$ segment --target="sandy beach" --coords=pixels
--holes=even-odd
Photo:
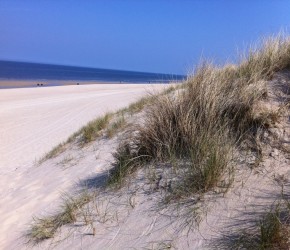
[[[66,139],[89,121],[105,113],[125,106],[132,102],[142,95],[153,90],[153,85],[127,84],[99,84],[95,85],[69,86],[61,86],[46,88],[32,88],[4,89],[0,90],[0,115],[1,119],[0,136],[1,136],[0,151],[1,158],[0,165],[2,174],[20,167],[21,168],[36,161],[53,147]],[[154,88],[160,88],[161,85],[155,85]]]
[[[62,189],[81,175],[75,170],[75,178],[64,179],[62,170],[57,174],[55,170],[49,168],[45,170],[36,166],[35,162],[54,147],[66,139],[89,121],[109,111],[113,111],[126,106],[148,92],[163,89],[165,85],[122,84],[95,84],[97,85],[64,86],[45,88],[26,88],[4,89],[0,90],[0,118],[1,122],[0,131],[0,181],[2,190],[0,216],[2,220],[0,246],[4,246],[8,236],[15,230],[19,236],[24,225],[31,216],[30,212],[49,204]],[[35,191],[40,188],[47,190],[43,193],[51,191],[55,195],[44,197],[38,197]],[[46,185],[58,176],[57,185],[53,185],[51,189]],[[44,206],[39,206],[39,199],[49,199],[43,203]]]

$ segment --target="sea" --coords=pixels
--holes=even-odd
[[[0,79],[19,80],[59,80],[94,81],[124,83],[164,83],[174,81],[180,81],[186,78],[184,75],[153,73],[130,71],[120,70],[106,69],[83,67],[69,66],[24,62],[6,61],[0,60]]]

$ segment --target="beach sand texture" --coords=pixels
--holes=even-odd
[[[34,163],[52,148],[66,139],[89,121],[109,111],[113,111],[126,106],[130,103],[149,92],[164,88],[164,85],[154,85],[130,84],[126,85],[110,84],[101,84],[97,85],[67,86],[44,88],[0,89],[0,119],[1,123],[0,130],[0,187],[2,191],[0,197],[0,217],[2,221],[0,239],[0,249],[7,247],[6,243],[13,241],[22,235],[23,226],[30,220],[35,211],[46,208],[66,187],[79,178],[83,172],[97,171],[93,162],[87,165],[89,169],[81,169],[74,171],[73,176],[66,176],[62,170],[58,171],[54,167],[40,168]]]
[[[0,117],[1,121],[0,132],[0,150],[1,160],[0,162],[1,172],[10,171],[36,161],[53,147],[65,140],[72,134],[89,121],[105,113],[125,106],[147,92],[153,86],[136,84],[120,85],[114,84],[98,85],[64,86],[44,88],[4,89],[0,90]],[[155,85],[156,89],[161,85]]]

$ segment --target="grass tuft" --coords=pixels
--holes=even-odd
[[[38,164],[40,164],[44,162],[49,159],[53,158],[59,155],[65,151],[65,147],[66,143],[61,143],[59,144],[46,154],[38,161]]]
[[[126,142],[125,142],[119,146],[117,150],[113,155],[113,156],[116,160],[113,165],[113,167],[109,172],[108,186],[109,185],[113,185],[118,186],[120,187],[124,182],[126,177],[136,171],[138,168],[142,163],[146,157],[146,156],[137,155],[136,150],[132,149],[132,147]],[[134,151],[136,152],[132,152],[132,150]]]
[[[279,211],[274,211],[276,212],[270,212],[264,216],[264,217],[260,222],[260,248],[263,249],[288,249],[287,240],[288,242],[288,237],[286,237],[284,228],[282,223],[280,220]],[[287,246],[287,248],[284,247]]]
[[[104,129],[108,126],[109,122],[112,117],[112,115],[111,113],[107,113],[107,114],[100,118],[98,118],[90,122],[85,126],[81,129],[82,135],[82,142],[84,143],[88,143],[95,139],[99,136],[100,131]]]
[[[64,225],[76,222],[77,214],[82,207],[90,201],[92,197],[86,192],[76,197],[69,196],[67,195],[63,196],[63,203],[58,213],[54,215],[42,218],[34,218],[34,221],[26,235],[28,239],[28,244],[34,245],[38,244],[44,240],[54,237],[55,233]]]
[[[262,217],[252,233],[244,232],[238,240],[237,243],[236,249],[254,249],[261,250],[270,249],[285,250],[289,249],[290,245],[288,240],[290,235],[289,224],[289,208],[284,210],[285,206],[282,210],[279,206],[275,206],[275,210],[273,211],[266,212],[264,216]]]
[[[121,117],[117,118],[117,120],[112,123],[107,130],[107,135],[110,139],[111,138],[117,133],[121,130],[120,129],[125,127],[127,123],[125,118],[123,114]]]
[[[147,96],[149,97],[144,97],[137,101],[133,103],[128,106],[127,111],[132,114],[140,112],[144,107],[146,104],[151,103],[149,102],[153,99],[152,98],[151,96]]]

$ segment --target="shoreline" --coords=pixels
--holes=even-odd
[[[83,80],[51,80],[41,79],[37,80],[33,79],[22,80],[12,79],[0,79],[0,90],[3,89],[27,88],[37,88],[48,87],[63,86],[80,85],[84,85],[115,84],[119,85],[122,84],[153,84],[151,85],[158,84],[170,84],[170,82],[166,81],[159,81],[141,82],[137,82],[113,81]]]

